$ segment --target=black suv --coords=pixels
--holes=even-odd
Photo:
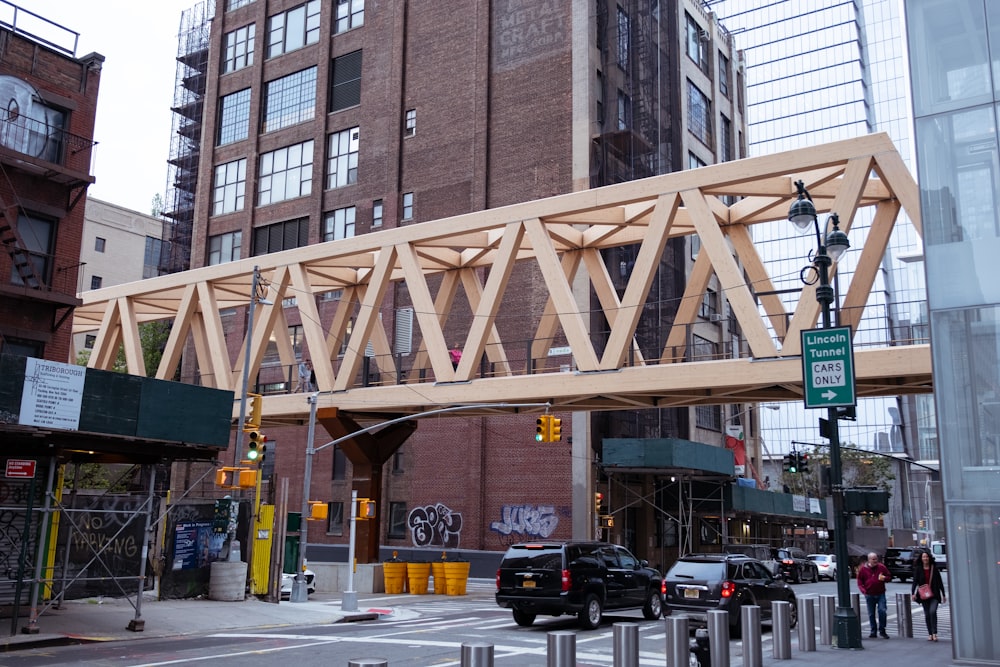
[[[776,559],[778,560],[779,570],[787,580],[793,583],[800,583],[804,581],[818,582],[819,578],[818,568],[803,550],[795,547],[783,547],[776,549]]]
[[[882,560],[894,578],[898,578],[902,583],[913,576],[913,571],[915,563],[920,554],[919,549],[912,547],[895,548],[891,547],[886,549],[885,553]]]
[[[683,614],[700,623],[707,623],[707,612],[713,610],[727,610],[731,637],[739,637],[741,630],[741,606],[759,605],[762,621],[772,618],[772,602],[777,601],[790,602],[790,627],[794,628],[797,622],[797,607],[795,594],[789,585],[780,578],[774,578],[760,560],[737,554],[691,554],[676,561],[665,576],[665,615]]]
[[[600,625],[604,610],[641,609],[646,619],[653,620],[662,616],[662,576],[644,560],[640,561],[624,547],[601,542],[531,542],[511,546],[504,555],[496,576],[496,602],[502,607],[512,609],[515,622],[522,626],[530,626],[538,615],[577,614],[582,628],[593,629]]]

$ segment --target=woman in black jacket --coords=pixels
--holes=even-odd
[[[937,615],[938,605],[945,603],[946,599],[944,587],[940,572],[935,565],[934,556],[927,551],[923,551],[914,569],[911,590],[913,600],[921,603],[924,609],[925,619],[929,636],[928,641],[938,642],[937,629],[938,622]],[[921,599],[918,593],[919,587],[928,583],[933,596],[927,599]]]

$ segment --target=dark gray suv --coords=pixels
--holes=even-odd
[[[662,616],[662,575],[623,547],[601,542],[531,542],[511,546],[504,556],[496,575],[496,602],[502,607],[512,609],[515,622],[522,626],[530,626],[538,615],[577,614],[582,628],[593,629],[599,626],[605,610],[641,609],[646,619],[653,620]]]
[[[794,628],[797,622],[796,596],[790,586],[780,578],[774,578],[759,560],[736,554],[691,554],[676,561],[665,576],[665,615],[682,614],[699,623],[707,623],[707,612],[713,610],[727,610],[731,636],[738,637],[741,631],[741,607],[749,605],[759,605],[762,620],[769,620],[772,615],[772,602],[777,601],[790,602],[790,627]]]

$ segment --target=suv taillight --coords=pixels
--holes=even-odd
[[[792,565],[794,564],[794,560],[790,559],[785,559],[781,562],[785,565]]]
[[[565,592],[569,591],[571,587],[571,572],[567,569],[562,570],[561,586],[561,590]]]
[[[736,590],[736,584],[730,581],[726,581],[722,583],[721,592],[721,598],[727,598],[732,597]]]
[[[660,593],[665,596],[667,593],[667,584],[665,580],[664,580],[662,581],[661,582]]]
[[[498,569],[496,575],[496,587],[499,592],[500,589],[500,575],[501,571],[502,570]]]

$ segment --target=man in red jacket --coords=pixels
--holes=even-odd
[[[868,555],[866,564],[860,567],[857,576],[857,582],[860,593],[864,595],[866,600],[870,624],[870,638],[874,638],[878,635],[885,639],[889,639],[886,629],[887,612],[886,607],[886,583],[893,577],[887,567],[880,562],[877,554],[871,551]]]

